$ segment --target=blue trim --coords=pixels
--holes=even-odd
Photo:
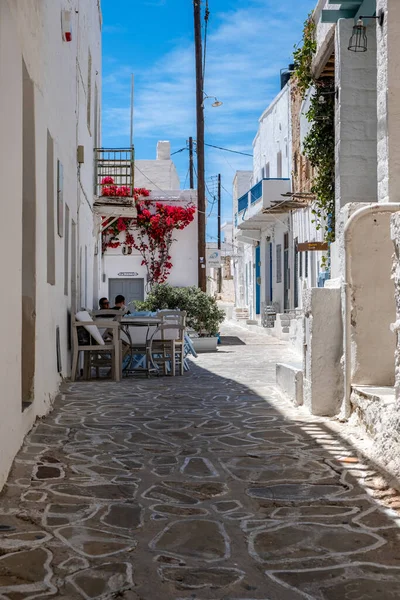
[[[251,199],[251,204],[255,203],[256,202],[262,198],[262,183],[263,179],[256,184],[256,185],[252,187],[250,191]]]
[[[248,207],[248,191],[245,195],[241,196],[238,200],[238,212],[242,212],[244,210]]]
[[[256,303],[256,315],[259,315],[261,312],[261,304],[260,300],[261,290],[261,282],[260,284],[256,281],[261,275],[261,267],[260,263],[261,259],[261,249],[260,245],[255,248],[255,281]]]
[[[269,284],[270,282],[270,303],[272,303],[273,299],[273,245],[271,242],[269,245],[269,261],[270,279]]]

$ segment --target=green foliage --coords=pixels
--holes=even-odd
[[[324,237],[326,242],[334,242],[335,220],[335,145],[334,112],[335,101],[329,84],[325,79],[324,83],[319,82],[315,83],[315,91],[311,99],[311,104],[306,116],[311,124],[311,128],[304,140],[304,152],[311,164],[316,170],[316,174],[313,180],[311,191],[315,194],[316,198],[314,202],[312,211],[315,217],[317,229],[324,229]]]
[[[294,56],[295,69],[294,74],[303,99],[310,87],[316,88],[311,98],[311,104],[306,116],[312,126],[304,141],[304,153],[316,171],[312,184],[311,190],[316,196],[312,211],[314,215],[317,229],[323,229],[325,242],[333,242],[335,238],[335,138],[334,117],[335,101],[332,92],[334,85],[334,80],[325,78],[316,81],[312,72],[312,61],[317,49],[317,45],[315,37],[316,26],[311,13],[304,24],[302,46],[295,49]]]
[[[315,38],[316,25],[312,17],[312,13],[310,13],[304,24],[302,46],[295,46],[294,57],[294,63],[295,67],[294,74],[297,80],[298,86],[304,97],[308,89],[313,84],[312,65],[312,59],[316,52],[317,46]]]
[[[217,335],[219,328],[225,317],[225,312],[219,308],[215,299],[199,289],[195,286],[183,288],[172,287],[170,284],[159,284],[154,287],[144,302],[136,302],[135,306],[137,310],[155,311],[165,309],[179,309],[187,312],[187,325],[202,335]]]

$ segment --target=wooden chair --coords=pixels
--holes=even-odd
[[[120,324],[117,320],[106,319],[93,321],[79,321],[73,314],[72,319],[73,354],[71,380],[75,381],[77,373],[79,357],[80,352],[84,352],[84,377],[89,380],[92,363],[92,352],[95,358],[94,362],[98,372],[99,366],[111,366],[112,376],[115,381],[121,381],[121,364],[122,366],[121,353]],[[96,342],[87,330],[85,330],[85,326],[93,326],[98,328],[103,328],[111,332],[111,338],[102,345]],[[78,333],[80,327],[83,334],[80,341]],[[109,356],[102,357],[103,353]],[[102,360],[97,360],[100,356]]]
[[[180,376],[184,374],[184,362],[185,328],[183,325],[175,323],[162,323],[158,327],[149,340],[147,351],[148,358],[148,362],[163,368],[165,376],[169,373],[175,377],[177,364],[178,364]]]

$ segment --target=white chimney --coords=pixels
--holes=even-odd
[[[157,160],[170,160],[171,158],[171,153],[170,142],[168,141],[158,141],[157,146]]]

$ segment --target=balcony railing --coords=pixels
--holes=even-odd
[[[250,193],[251,198],[250,200],[251,204],[255,203],[256,202],[260,199],[262,198],[262,190],[263,180],[260,180],[256,185],[251,188]]]
[[[103,195],[103,191],[105,187],[110,186],[110,183],[103,183],[105,178],[112,178],[114,186],[122,188],[129,188],[129,196],[133,196],[134,180],[134,147],[130,148],[115,149],[99,148],[95,149],[95,158],[94,191],[95,196],[100,197]],[[118,196],[117,192],[115,195]]]
[[[278,207],[283,207],[284,202],[283,198],[290,193],[291,187],[291,182],[289,178],[264,178],[257,183],[245,194],[238,199],[237,227],[242,228],[253,225],[258,221],[264,221],[268,218],[265,211],[275,210]],[[287,213],[287,208],[282,211]]]
[[[244,210],[248,207],[248,193],[244,194],[246,195],[241,196],[238,200],[238,212],[240,212]]]

